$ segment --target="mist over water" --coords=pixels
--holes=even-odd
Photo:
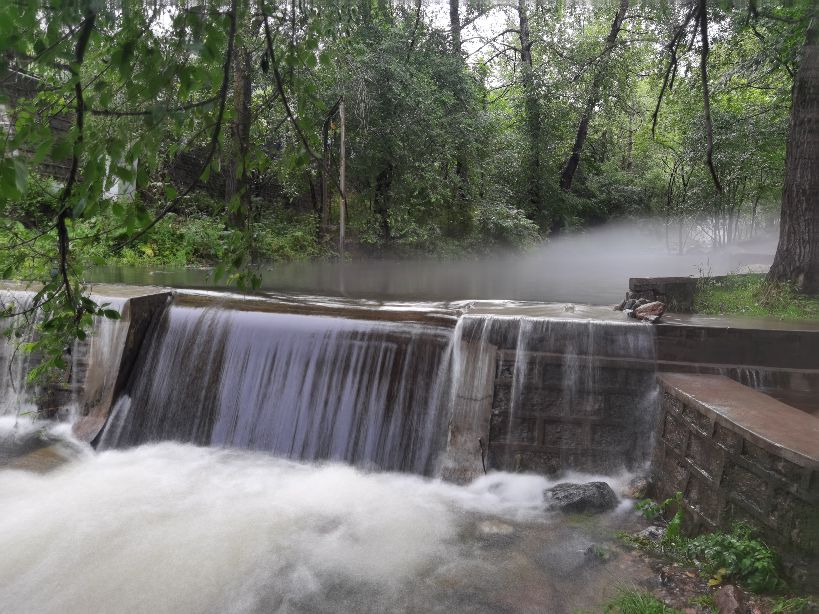
[[[556,237],[527,252],[510,254],[497,254],[472,260],[356,260],[342,264],[331,262],[278,264],[261,270],[263,290],[295,292],[387,299],[426,300],[498,299],[606,304],[620,302],[627,288],[629,277],[662,276],[715,275],[770,267],[778,238],[772,234],[718,248],[712,248],[704,241],[689,241],[681,255],[673,243],[667,243],[663,229],[655,225],[619,223]],[[163,270],[139,268],[109,267],[89,272],[90,280],[100,282],[167,285],[177,287],[214,287],[208,271],[192,269]]]

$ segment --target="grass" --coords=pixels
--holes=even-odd
[[[682,612],[670,607],[659,599],[648,593],[634,589],[623,589],[618,595],[606,604],[605,611],[614,614],[682,614]]]
[[[799,321],[812,320],[819,320],[819,296],[807,296],[799,293],[791,283],[769,283],[764,274],[736,274],[720,278],[703,277],[700,281],[695,295],[694,308],[696,313],[715,315],[734,315],[764,317],[773,317],[783,320]]]
[[[806,614],[811,611],[815,604],[810,599],[803,597],[793,597],[789,598],[781,598],[774,601],[771,606],[770,614]]]

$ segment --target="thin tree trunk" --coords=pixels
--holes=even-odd
[[[453,54],[460,55],[461,51],[461,25],[459,13],[459,0],[449,0],[449,5],[450,27],[452,43]]]
[[[769,279],[777,281],[793,281],[802,292],[819,295],[819,11],[814,8],[792,94],[792,105],[780,223],[780,238],[774,261],[769,274]]]
[[[250,194],[248,189],[246,165],[250,138],[252,85],[251,78],[251,60],[249,50],[242,45],[237,51],[234,57],[234,117],[230,131],[231,146],[229,150],[230,157],[225,186],[225,201],[230,206],[229,219],[233,227],[241,227],[249,221]],[[233,202],[238,194],[239,202]]]
[[[339,216],[339,257],[342,262],[344,257],[347,206],[346,197],[346,112],[344,99],[342,98],[339,108],[340,134],[339,176],[340,207]]]
[[[719,197],[721,197],[723,190],[713,159],[713,127],[710,108],[710,94],[707,67],[709,52],[708,25],[707,4],[706,0],[699,0],[698,19],[701,43],[700,64],[701,81],[703,96],[703,108],[707,147],[706,152],[706,163]]]
[[[544,202],[541,172],[541,120],[540,105],[534,82],[533,60],[531,51],[532,45],[529,27],[527,0],[518,0],[519,30],[519,35],[521,54],[522,90],[523,88],[527,135],[529,142],[529,156],[527,173],[529,190],[529,211],[541,223],[545,222]]]
[[[581,153],[588,135],[588,128],[594,109],[600,100],[600,91],[607,71],[608,61],[616,43],[617,37],[621,29],[624,18],[629,6],[629,0],[621,0],[619,8],[613,22],[601,56],[601,64],[594,77],[588,99],[579,123],[572,151],[565,163],[560,178],[560,186],[563,191],[571,191],[573,179],[580,162]]]
[[[454,197],[456,205],[456,216],[459,220],[468,218],[467,201],[469,173],[468,168],[468,154],[463,143],[459,141],[456,152],[455,171],[456,180]],[[452,43],[452,52],[459,66],[463,68],[464,60],[462,55],[461,28],[459,0],[450,0],[449,4],[450,24]],[[462,107],[465,103],[466,95],[463,87],[462,74],[455,82],[455,89],[453,93],[458,105]]]
[[[392,164],[388,163],[385,169],[380,172],[376,178],[375,197],[375,212],[379,215],[381,228],[382,241],[385,246],[389,244],[391,240],[391,230],[389,220],[389,193],[392,181]]]

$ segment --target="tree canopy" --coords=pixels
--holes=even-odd
[[[82,335],[92,315],[106,312],[83,294],[83,269],[105,262],[206,263],[244,288],[255,287],[257,266],[279,259],[338,256],[336,233],[344,209],[347,229],[345,248],[354,254],[469,254],[530,244],[556,233],[621,217],[655,216],[666,221],[668,249],[683,251],[694,236],[719,245],[754,236],[776,214],[782,197],[792,90],[799,71],[813,10],[811,0],[735,3],[698,0],[516,1],[450,0],[447,6],[422,0],[190,0],[186,1],[14,0],[0,5],[0,79],[2,147],[0,154],[0,274],[38,280],[44,285],[35,300],[51,329],[67,336]],[[58,363],[61,345],[55,341],[50,354]],[[338,177],[345,170],[344,193]]]

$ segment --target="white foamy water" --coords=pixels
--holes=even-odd
[[[535,600],[556,612],[568,611],[577,595],[560,596],[559,588],[544,589],[558,574],[570,574],[587,589],[600,583],[599,572],[585,564],[582,552],[593,539],[576,527],[568,529],[543,511],[543,490],[552,482],[532,475],[489,474],[464,488],[405,474],[363,472],[342,464],[313,465],[290,462],[261,454],[165,443],[97,454],[89,453],[46,474],[0,469],[0,613],[166,612],[473,612],[536,611],[507,605]]]

